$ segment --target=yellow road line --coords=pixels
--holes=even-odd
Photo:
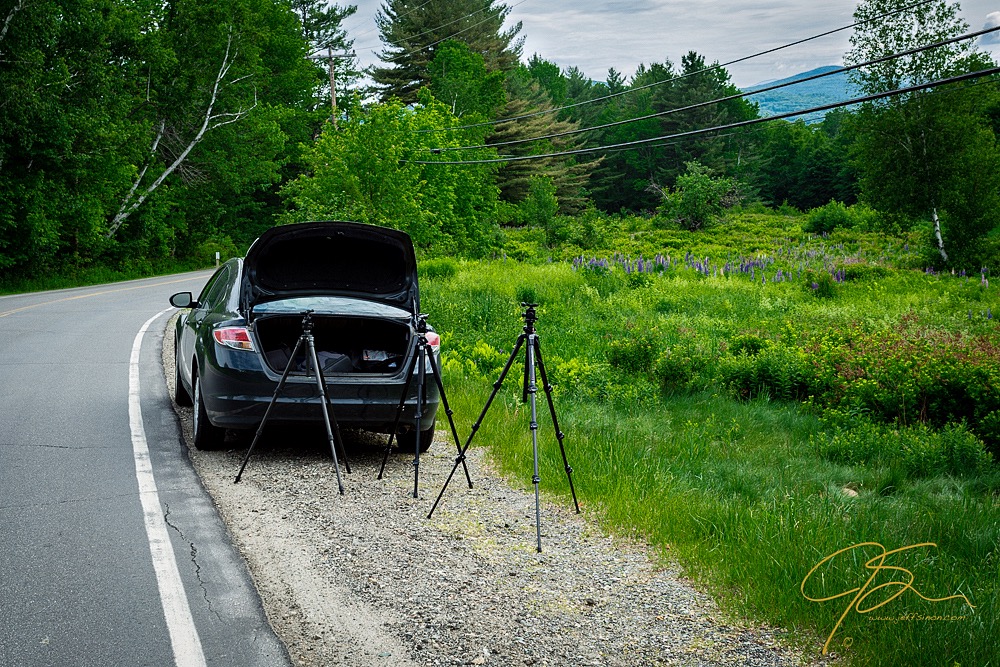
[[[145,285],[117,288],[57,299],[45,302],[37,303],[3,312],[0,312],[0,318],[35,308],[43,306],[97,296],[121,292],[138,290],[190,281],[195,278],[188,278],[178,279]]]

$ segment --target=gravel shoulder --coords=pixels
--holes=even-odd
[[[460,469],[431,520],[426,516],[456,459],[450,432],[439,431],[430,452],[420,458],[419,499],[413,499],[413,455],[392,453],[383,480],[376,480],[385,441],[381,435],[344,433],[352,474],[343,474],[345,494],[341,497],[324,433],[310,430],[276,430],[261,439],[239,485],[232,483],[250,440],[233,441],[231,449],[206,453],[193,448],[191,434],[191,409],[176,407],[194,466],[248,563],[270,621],[296,664],[303,666],[545,665],[552,666],[726,665],[775,666],[807,664],[816,660],[788,647],[779,628],[742,626],[721,614],[711,598],[695,589],[674,566],[659,566],[648,547],[605,534],[592,516],[575,514],[566,500],[542,498],[543,554],[535,551],[534,494],[504,481],[480,448],[470,450],[468,462],[475,488],[469,489]],[[168,387],[173,384],[172,321],[164,337],[163,360]]]

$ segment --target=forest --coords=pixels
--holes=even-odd
[[[997,562],[1000,526],[1000,354],[996,270],[1000,264],[1000,69],[974,42],[989,31],[972,32],[949,0],[860,0],[843,66],[816,72],[848,77],[855,97],[800,118],[789,112],[770,119],[723,67],[694,52],[645,64],[627,78],[612,66],[600,77],[523,52],[522,26],[511,20],[511,4],[491,0],[385,0],[377,17],[382,64],[360,72],[344,22],[357,10],[316,0],[4,0],[0,7],[0,292],[68,286],[209,267],[216,256],[238,256],[265,228],[321,218],[352,220],[406,230],[417,246],[422,302],[441,337],[441,364],[460,430],[467,433],[523,324],[518,304],[538,303],[539,326],[582,501],[602,530],[647,544],[652,558],[674,565],[711,594],[726,617],[773,625],[808,658],[834,652],[848,665],[995,665],[999,650]],[[477,442],[512,480],[528,470],[521,385],[498,394],[498,418],[486,422]],[[842,597],[856,592],[862,565],[878,559],[878,548],[911,551],[870,576],[909,576],[872,587],[887,607],[883,618]],[[567,494],[562,458],[546,449],[540,473],[555,494]],[[836,562],[824,559],[853,544],[864,549]]]
[[[923,230],[929,266],[976,270],[998,258],[992,238],[1000,196],[1000,104],[993,61],[977,49],[954,3],[937,0],[910,5],[896,0],[864,0],[857,8],[851,46],[843,61],[854,87],[872,100],[827,112],[822,122],[808,124],[793,117],[763,122],[758,106],[732,84],[726,69],[696,53],[644,64],[628,79],[611,66],[601,79],[524,52],[520,25],[509,20],[510,6],[494,0],[429,1],[414,9],[401,0],[386,0],[377,17],[383,65],[359,72],[343,22],[357,9],[313,0],[6,0],[0,16],[0,282],[7,290],[60,276],[70,282],[202,267],[216,255],[239,255],[264,228],[304,219],[352,219],[408,230],[423,255],[494,256],[503,252],[504,231],[525,226],[544,228],[551,243],[589,244],[575,219],[586,212],[654,218],[662,226],[697,230],[723,219],[726,211],[751,207],[803,211],[838,205],[822,232],[854,220],[877,232]],[[330,80],[336,85],[336,108],[331,110]]]

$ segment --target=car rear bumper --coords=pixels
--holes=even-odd
[[[260,424],[276,392],[278,380],[269,378],[265,373],[227,369],[223,371],[209,366],[202,379],[205,405],[210,422],[218,427],[238,429],[255,428]],[[328,410],[341,427],[358,428],[376,432],[390,433],[395,422],[406,377],[361,377],[354,375],[347,379],[327,377]],[[293,374],[289,376],[274,402],[268,421],[316,422],[322,420],[321,400],[316,378]],[[430,373],[425,375],[426,397],[419,425],[422,431],[434,426],[439,401],[439,389]],[[405,430],[417,426],[418,379],[415,374],[408,389],[400,424]]]

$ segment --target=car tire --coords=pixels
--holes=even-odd
[[[184,387],[182,382],[180,370],[179,361],[176,356],[176,345],[175,347],[175,372],[173,397],[176,404],[183,407],[191,407],[193,403],[191,396]]]
[[[225,435],[225,429],[217,427],[211,424],[208,418],[203,399],[200,377],[195,372],[193,376],[194,396],[194,407],[193,430],[195,447],[200,450],[211,450],[221,448]]]
[[[397,434],[396,438],[401,452],[416,452],[416,442],[417,430],[409,430],[404,432]],[[433,426],[428,429],[420,431],[420,453],[424,453],[428,450],[432,443],[435,431]]]

